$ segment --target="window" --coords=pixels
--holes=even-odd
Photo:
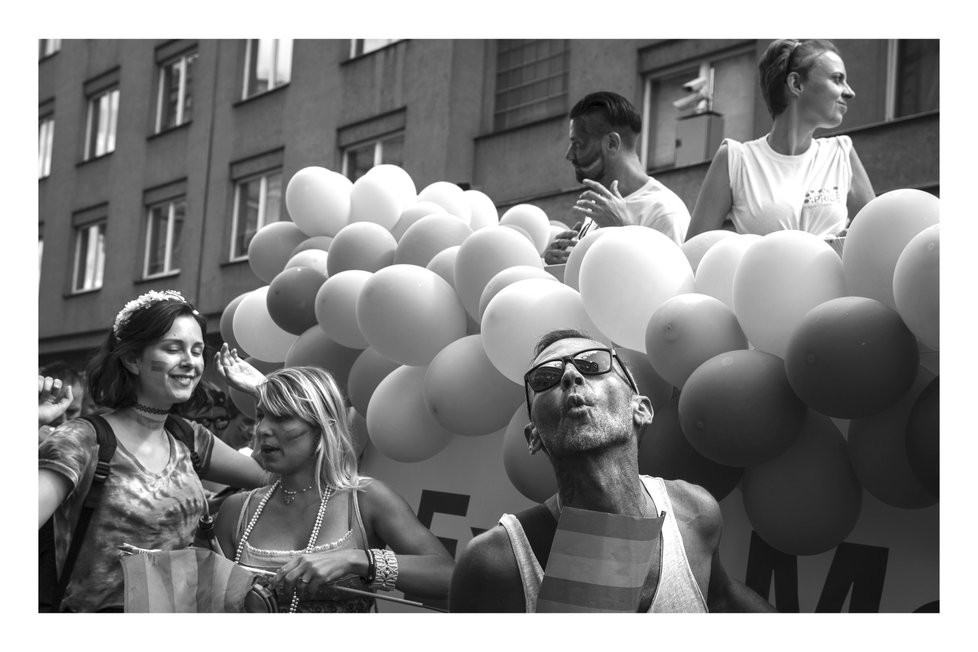
[[[351,181],[355,181],[367,173],[369,169],[382,163],[404,166],[404,134],[400,133],[383,137],[372,141],[351,146],[343,150],[343,174]]]
[[[255,175],[238,181],[235,186],[234,211],[232,226],[230,258],[232,261],[246,258],[251,240],[257,231],[267,224],[279,221],[280,209],[282,197],[282,177],[281,170],[274,170]]]
[[[160,203],[149,207],[146,237],[146,245],[143,277],[148,278],[175,273],[179,271],[178,263],[180,250],[180,238],[185,216],[185,201],[181,198]]]
[[[61,46],[61,39],[39,39],[39,60],[52,55],[59,51]]]
[[[44,117],[39,120],[39,139],[38,178],[44,178],[50,175],[54,130],[55,125],[53,116],[49,115]]]
[[[645,99],[643,103],[643,125],[642,158],[649,170],[674,166],[676,159],[676,132],[678,121],[685,113],[672,104],[691,94],[682,85],[712,70],[713,88],[712,110],[723,118],[723,136],[743,142],[753,139],[754,98],[756,87],[755,56],[752,49],[725,54],[721,57],[688,62],[647,76],[645,80]]]
[[[159,69],[158,97],[157,102],[157,116],[155,128],[156,133],[178,126],[190,121],[192,117],[192,86],[194,65],[198,56],[196,52],[188,52],[168,60],[160,64]]]
[[[888,68],[889,78],[886,112],[886,120],[939,109],[940,86],[939,53],[939,39],[924,40],[910,39],[908,40],[891,40],[888,45]]]
[[[105,221],[75,227],[75,251],[72,282],[72,291],[77,292],[99,289],[102,285],[105,259]]]
[[[246,48],[243,98],[247,98],[273,89],[288,83],[290,79],[292,56],[292,39],[253,39],[247,41]]]
[[[568,42],[564,40],[500,40],[497,44],[497,60],[494,123],[494,129],[500,130],[559,114],[567,110],[568,62]]]
[[[361,56],[384,47],[392,43],[396,42],[401,39],[351,39],[350,58]]]
[[[88,101],[88,118],[86,128],[85,155],[86,160],[100,156],[114,151],[115,146],[119,98],[119,88],[113,88],[98,93],[90,97]]]

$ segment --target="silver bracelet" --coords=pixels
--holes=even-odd
[[[375,567],[375,572],[373,580],[370,585],[370,588],[385,590],[394,590],[399,571],[396,556],[394,552],[389,550],[371,549],[371,554],[373,558]]]

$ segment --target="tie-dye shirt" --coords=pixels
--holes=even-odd
[[[192,544],[199,519],[206,507],[205,494],[191,461],[189,450],[168,433],[169,453],[167,464],[157,473],[150,472],[118,441],[101,501],[93,514],[62,602],[62,610],[87,612],[123,607],[123,575],[118,544],[127,543],[141,548],[171,550],[184,548]],[[94,428],[85,420],[72,420],[57,428],[39,447],[39,468],[57,472],[70,482],[71,490],[54,515],[56,561],[59,571],[65,560],[71,537],[96,466],[98,446]],[[196,449],[205,470],[208,466],[213,446],[213,435],[204,427],[193,422]]]

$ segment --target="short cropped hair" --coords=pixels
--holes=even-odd
[[[610,131],[618,131],[623,143],[628,149],[634,149],[642,127],[641,115],[628,99],[618,94],[607,90],[587,94],[573,106],[569,114],[569,119],[580,119],[582,130],[588,135],[599,136]]]
[[[590,334],[576,329],[557,329],[544,334],[537,342],[534,348],[534,357],[538,356],[551,345],[558,341],[565,339],[594,339]]]
[[[791,72],[798,72],[804,81],[818,57],[827,52],[840,53],[832,41],[815,39],[802,41],[791,39],[781,39],[773,42],[768,46],[758,63],[760,88],[765,102],[772,119],[787,109],[786,79]]]

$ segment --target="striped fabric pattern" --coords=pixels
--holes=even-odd
[[[639,606],[642,589],[654,559],[653,554],[665,513],[656,518],[643,518],[564,507],[561,513],[541,587],[537,604],[537,612],[636,612]]]
[[[257,577],[233,562],[211,551],[198,548],[187,548],[182,550],[157,552],[124,556],[121,560],[124,577],[124,604],[126,612],[149,613],[220,613],[244,611],[244,599]]]

